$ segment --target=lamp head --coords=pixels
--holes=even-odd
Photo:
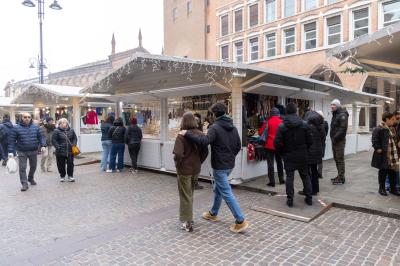
[[[51,9],[57,10],[61,10],[63,8],[58,4],[57,0],[53,0],[55,1],[49,6]]]
[[[21,3],[25,6],[30,7],[35,7],[35,4],[30,0],[25,0]]]

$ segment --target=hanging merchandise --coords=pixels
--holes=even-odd
[[[97,125],[98,123],[98,119],[96,111],[89,109],[89,110],[86,115],[86,124],[91,125]]]

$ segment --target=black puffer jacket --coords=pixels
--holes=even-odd
[[[143,135],[142,137],[142,132],[139,126],[137,125],[132,125],[128,127],[125,134],[125,143],[129,145],[130,144],[138,144],[141,142]]]
[[[114,124],[110,129],[108,132],[108,139],[112,140],[112,143],[115,144],[124,144],[125,142],[125,133],[126,129],[123,125],[122,121],[119,119],[117,119],[114,123]]]
[[[287,114],[284,119],[282,124],[278,128],[277,133],[274,140],[274,145],[277,152],[281,153],[284,160],[284,164],[286,169],[294,170],[300,167],[306,167],[308,164],[307,158],[308,156],[307,152],[312,143],[312,137],[309,126],[296,115],[294,114]]]
[[[306,113],[305,118],[309,126],[312,137],[312,143],[308,150],[308,164],[317,164],[321,163],[324,155],[324,151],[325,145],[326,135],[324,127],[324,122],[323,117],[314,111],[310,111]]]
[[[235,160],[236,156],[241,149],[241,143],[239,135],[237,130],[233,123],[232,119],[229,116],[225,115],[218,118],[208,129],[207,136],[194,135],[191,131],[187,131],[185,137],[193,141],[203,145],[211,144],[211,164],[213,169],[220,170],[226,170],[233,169],[235,165]]]
[[[371,166],[378,169],[387,169],[388,167],[388,155],[387,157],[388,151],[389,139],[390,137],[389,130],[385,128],[381,124],[373,130],[372,137],[372,145],[374,149],[374,151],[372,159]],[[378,154],[377,150],[382,150],[382,152]]]
[[[102,135],[101,137],[101,141],[112,140],[108,138],[108,134],[109,130],[112,126],[112,124],[111,123],[103,122],[101,125],[101,131]]]
[[[335,143],[345,140],[348,126],[348,119],[349,115],[346,109],[342,107],[338,107],[336,111],[333,112],[333,116],[331,121],[330,130],[330,135],[332,142],[333,143]]]
[[[77,137],[73,129],[69,127],[67,129],[63,129],[59,127],[59,128],[55,129],[52,138],[52,142],[55,148],[55,153],[57,157],[68,157],[73,156],[72,153],[72,145],[77,145]]]

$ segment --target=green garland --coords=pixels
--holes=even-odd
[[[345,69],[339,72],[339,73],[352,74],[358,74],[360,73],[363,74],[368,72],[363,68],[361,67],[346,67]]]

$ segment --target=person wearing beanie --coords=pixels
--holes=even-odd
[[[137,160],[141,145],[142,136],[142,132],[140,128],[137,124],[137,119],[138,118],[134,117],[130,119],[130,125],[127,129],[125,135],[125,142],[128,146],[128,149],[132,164],[132,167],[130,168],[130,172],[135,173],[137,174],[138,172]]]
[[[3,151],[1,159],[3,160],[2,165],[2,166],[6,166],[8,158],[8,137],[10,136],[11,132],[13,129],[13,124],[11,123],[9,114],[4,114],[2,124],[0,124],[0,135],[2,135],[2,137],[0,139],[0,147],[1,145]]]
[[[297,106],[293,103],[289,103],[286,108],[286,115],[282,123],[278,128],[274,142],[274,146],[277,152],[281,153],[284,161],[284,165],[286,173],[286,185],[287,203],[288,207],[293,207],[294,189],[294,174],[296,170],[298,171],[303,183],[303,191],[305,195],[305,201],[307,205],[312,205],[312,191],[311,182],[308,169],[308,163],[307,159],[308,155],[308,151],[312,143],[312,137],[310,129],[306,122],[303,121],[297,114]]]
[[[55,122],[53,118],[49,116],[44,120],[44,124],[40,126],[41,132],[45,138],[47,146],[45,151],[41,154],[41,168],[42,172],[52,172],[51,168],[53,160],[54,147],[52,143],[52,139],[55,128]]]
[[[282,124],[282,120],[280,117],[280,111],[275,107],[273,107],[270,112],[270,117],[268,120],[264,120],[263,124],[258,133],[260,137],[261,136],[266,133],[266,140],[264,146],[266,150],[267,157],[268,173],[268,177],[269,181],[267,184],[267,186],[275,187],[274,166],[275,160],[276,160],[279,182],[281,184],[285,184],[283,170],[283,166],[282,159],[279,153],[275,149],[274,145],[274,141],[278,127]]]
[[[122,172],[124,165],[125,140],[125,136],[126,128],[124,127],[123,118],[118,118],[114,120],[113,126],[109,130],[107,134],[108,139],[111,139],[111,143],[112,143],[111,147],[110,156],[109,168],[106,172],[110,173],[117,172]],[[118,158],[118,164],[117,161],[117,156]]]
[[[108,132],[112,126],[114,121],[114,116],[113,116],[109,114],[106,119],[106,120],[101,122],[101,130],[102,156],[100,167],[102,171],[106,171],[108,168],[108,166],[112,143],[111,139],[108,136]]]
[[[336,164],[338,175],[331,179],[332,184],[336,185],[345,183],[345,167],[344,154],[346,143],[346,137],[348,126],[348,119],[349,115],[347,111],[344,107],[341,107],[341,103],[338,99],[334,99],[331,103],[332,117],[330,128],[330,139],[331,137],[333,156]]]
[[[235,219],[235,223],[229,228],[233,232],[238,233],[247,229],[249,225],[232,191],[228,178],[232,171],[235,165],[235,159],[242,147],[240,137],[237,129],[233,124],[232,118],[227,115],[227,109],[225,105],[221,103],[216,103],[211,107],[211,111],[215,117],[215,121],[208,129],[207,135],[203,136],[196,135],[188,130],[182,130],[179,134],[184,136],[189,140],[201,145],[211,145],[211,164],[213,169],[214,187],[214,202],[211,210],[203,213],[202,217],[207,220],[215,222],[219,220],[218,213],[223,199],[228,206]]]

